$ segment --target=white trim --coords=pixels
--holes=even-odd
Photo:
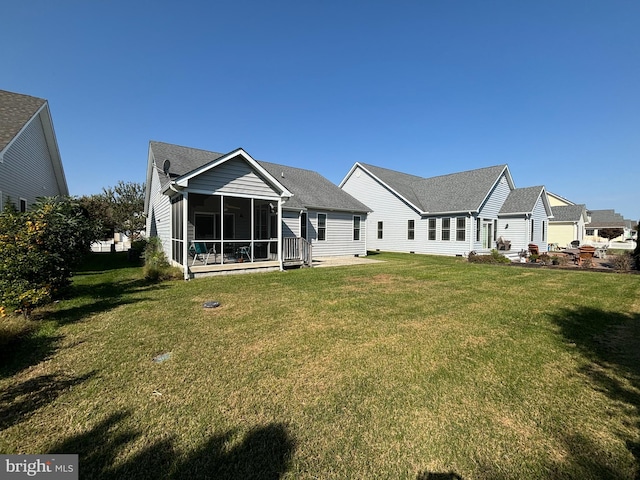
[[[219,158],[209,163],[195,169],[172,182],[181,187],[187,187],[189,180],[230,160],[239,156],[241,156],[271,184],[271,186],[281,191],[280,197],[292,197],[294,194],[289,191],[274,177],[246,152],[241,148],[240,148],[226,154]]]

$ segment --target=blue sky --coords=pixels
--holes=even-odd
[[[518,187],[539,185],[591,209],[614,209],[629,219],[640,219],[640,3],[636,0],[475,1],[470,0],[406,1],[270,1],[25,0],[3,4],[0,34],[0,88],[48,99],[71,195],[95,194],[120,180],[144,182],[150,139],[225,153],[240,146],[257,159],[315,170],[338,184],[356,160],[426,177],[507,163]]]

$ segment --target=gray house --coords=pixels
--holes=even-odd
[[[280,269],[296,265],[311,265],[314,257],[367,255],[365,231],[369,208],[316,172],[256,160],[240,148],[224,154],[153,141],[149,145],[145,203],[147,235],[160,238],[167,258],[184,269],[185,278],[212,273],[254,269]]]
[[[487,252],[495,248],[500,237],[511,243],[511,251],[517,252],[527,248],[528,243],[536,243],[542,251],[547,249],[546,233],[551,212],[543,187],[516,189],[507,165],[500,165],[430,178],[425,178],[357,162],[340,184],[341,188],[371,208],[367,223],[367,245],[370,250],[394,251],[446,255],[467,255],[470,251]]]
[[[40,197],[46,196],[69,195],[68,189],[47,100],[26,95],[0,90],[0,211],[10,200],[23,212]]]

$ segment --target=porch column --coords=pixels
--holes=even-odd
[[[278,200],[277,221],[278,220],[277,226],[277,230],[278,258],[280,265],[280,270],[284,271],[282,250],[283,246],[282,237],[282,206],[283,202],[281,197]]]
[[[184,279],[188,280],[190,277],[188,262],[189,255],[188,252],[188,222],[189,224],[188,215],[188,192],[183,192],[183,233],[183,240],[182,244],[183,250],[182,255],[183,261]]]
[[[224,195],[220,195],[220,251],[221,249],[220,256],[220,264],[223,265],[224,263]]]

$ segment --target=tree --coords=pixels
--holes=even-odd
[[[598,229],[598,236],[604,238],[608,240],[619,237],[619,236],[623,235],[624,231],[622,228],[601,228],[603,229]]]
[[[123,233],[133,240],[137,238],[142,230],[144,230],[146,221],[143,215],[145,186],[141,183],[119,181],[115,187],[104,188],[101,194],[85,196],[80,199],[81,204],[89,211],[90,216],[101,222],[104,232],[113,231]]]
[[[19,212],[14,208],[6,209],[0,216],[0,316],[11,310],[21,311],[27,317],[33,308],[48,302],[63,294],[69,285],[73,270],[96,239],[99,233],[98,225],[90,219],[88,213],[77,200],[67,197],[49,197],[39,199],[28,212]]]

